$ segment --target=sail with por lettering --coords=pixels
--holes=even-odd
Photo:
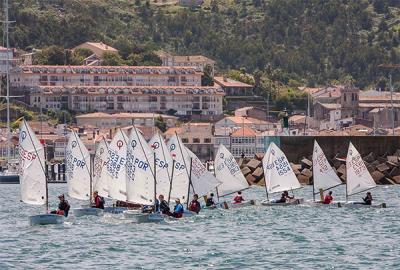
[[[47,200],[46,195],[46,178],[44,170],[45,166],[45,158],[44,147],[37,138],[34,133],[24,119],[20,124],[19,145],[19,164],[20,168],[19,170],[21,193],[21,197],[22,201],[29,204],[40,205],[45,204]]]
[[[152,147],[156,157],[156,170],[157,186],[156,190],[158,195],[162,195],[166,198],[169,193],[172,170],[172,166],[173,162],[171,155],[165,142],[162,136],[156,132],[149,142],[150,147]]]
[[[301,188],[301,184],[300,184],[289,163],[285,155],[281,150],[275,143],[271,142],[264,157],[262,162],[264,171],[266,185],[268,193],[273,193],[293,190],[296,189]]]
[[[154,158],[152,150],[140,132],[134,125],[129,136],[129,141],[127,149],[126,173],[127,201],[146,205],[150,205],[154,204],[155,194],[154,195],[155,182],[153,173],[154,167]]]
[[[215,175],[218,180],[222,182],[222,184],[218,186],[218,195],[221,197],[249,188],[249,185],[242,172],[234,157],[224,145],[220,144],[219,148],[215,157],[214,166],[215,171]]]
[[[106,167],[108,187],[108,194],[110,198],[117,200],[126,201],[126,166],[127,144],[127,138],[121,129],[118,129],[113,139],[109,145],[107,153],[107,162]]]
[[[316,193],[321,189],[326,190],[342,184],[342,182],[333,169],[329,163],[327,159],[317,141],[314,141],[313,158],[313,169],[314,189]]]
[[[364,163],[363,159],[357,150],[352,143],[350,143],[346,160],[347,180],[346,188],[347,190],[347,197],[376,187],[376,184]]]
[[[171,200],[175,200],[178,197],[181,201],[183,203],[187,201],[187,196],[189,181],[189,173],[190,159],[186,150],[186,148],[183,144],[180,138],[175,134],[169,140],[167,145],[172,158],[175,159],[175,162],[172,179]]]
[[[186,152],[187,151],[192,161],[191,172],[191,189],[192,193],[196,194],[200,197],[206,195],[211,191],[216,190],[214,189],[222,183],[210,172],[207,169],[197,156],[193,152],[186,148]]]
[[[68,144],[67,144],[65,156],[66,164],[66,176],[68,188],[68,195],[73,198],[81,200],[86,200],[90,199],[90,168],[89,170],[90,162],[90,156],[89,152],[77,134],[73,130],[69,136]]]
[[[108,186],[106,173],[106,169],[108,153],[108,145],[105,139],[103,138],[97,147],[94,159],[94,164],[93,169],[94,167],[93,176],[93,191],[98,191],[98,194],[103,197],[107,197],[109,196],[108,191]]]

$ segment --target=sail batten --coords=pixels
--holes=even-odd
[[[68,193],[70,197],[81,200],[86,200],[90,198],[90,172],[89,168],[90,164],[90,156],[89,152],[77,134],[73,130],[69,137],[68,143],[66,149],[66,174],[68,189]]]
[[[274,193],[297,189],[302,187],[292,169],[284,153],[272,142],[271,142],[263,159],[263,165],[264,173],[266,188],[268,193]]]
[[[351,196],[376,187],[376,184],[368,170],[360,154],[357,150],[352,143],[350,143],[346,160],[347,181],[346,182],[346,192],[347,196]]]
[[[313,172],[314,186],[315,192],[321,189],[326,190],[333,188],[342,184],[342,182],[333,169],[329,163],[327,159],[317,141],[314,141],[313,156]]]
[[[20,126],[19,143],[19,164],[20,168],[19,170],[21,193],[21,197],[22,201],[29,204],[38,205],[46,204],[47,199],[46,184],[46,176],[44,171],[45,159],[44,147],[37,138],[34,133],[25,121],[22,121]]]
[[[224,145],[220,144],[219,148],[216,155],[214,164],[215,176],[222,184],[218,186],[218,195],[221,197],[226,196],[245,189],[249,188],[249,185],[242,172],[234,157]]]
[[[127,140],[126,136],[121,129],[118,129],[113,139],[109,145],[107,153],[107,163],[106,167],[108,187],[108,193],[110,198],[117,200],[126,201],[126,166],[127,144]]]

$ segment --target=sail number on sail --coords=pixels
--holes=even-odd
[[[234,159],[234,157],[232,156],[227,157],[229,158],[225,158],[223,153],[221,153],[220,158],[221,158],[225,161],[222,163],[221,163],[217,166],[217,170],[220,171],[221,171],[224,169],[225,165],[229,171],[232,175],[234,175],[240,171],[240,168]]]
[[[125,158],[118,155],[116,151],[113,151],[111,148],[110,150],[109,148],[108,153],[107,170],[109,174],[115,178],[118,178],[118,175],[121,170],[125,166],[126,160]]]
[[[281,176],[285,174],[290,171],[291,171],[291,169],[290,165],[284,156],[280,156],[282,157],[279,157],[270,164],[269,163],[266,167],[266,169],[270,170],[275,169],[277,172],[279,176]]]
[[[362,159],[360,155],[352,156],[352,151],[349,156],[350,156],[350,160],[349,164],[353,169],[356,175],[359,176],[363,174],[366,168]]]
[[[327,172],[329,170],[325,156],[323,152],[321,152],[315,157],[314,162],[316,162],[317,163],[321,172]]]

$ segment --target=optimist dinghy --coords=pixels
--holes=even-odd
[[[89,152],[75,131],[72,131],[69,138],[66,150],[66,175],[68,187],[68,193],[70,197],[80,200],[88,200],[89,204],[90,205],[79,208],[72,209],[73,214],[77,217],[92,215],[98,216],[103,214],[103,209],[91,208],[92,198],[92,179],[91,160]]]
[[[347,156],[346,163],[347,176],[346,187],[346,203],[343,204],[344,207],[357,208],[367,207],[368,208],[386,208],[386,203],[377,204],[367,205],[363,202],[348,201],[349,197],[366,191],[375,188],[376,184],[368,170],[361,156],[357,150],[352,143],[350,143]]]
[[[308,201],[307,203],[315,205],[328,206],[332,206],[341,207],[342,203],[340,202],[333,202],[330,204],[323,204],[324,199],[323,192],[334,188],[339,186],[343,184],[342,182],[333,169],[329,163],[324,153],[319,145],[315,139],[314,143],[313,154],[313,201]],[[316,201],[315,195],[320,194],[320,201]]]
[[[28,125],[25,120],[23,120],[20,127],[19,144],[19,159],[20,169],[21,193],[21,198],[24,203],[36,205],[46,205],[46,214],[34,215],[29,217],[29,225],[39,225],[60,224],[64,222],[64,215],[49,214],[48,199],[48,183],[45,172],[45,160],[44,147],[37,138],[34,133]]]
[[[215,157],[214,166],[215,177],[222,183],[216,188],[216,192],[219,200],[224,197],[249,188],[249,185],[242,172],[234,157],[224,145],[220,144],[219,148]],[[240,203],[228,202],[220,202],[219,205],[224,209],[245,207],[254,205],[256,201],[252,200],[248,200]]]
[[[278,202],[275,200],[269,200],[268,196],[270,194],[287,191],[292,191],[301,188],[301,184],[300,184],[289,163],[285,155],[279,148],[275,143],[271,142],[264,157],[262,162],[264,171],[267,199],[262,201],[260,205],[267,206],[284,206],[295,205],[300,204],[304,202],[304,198],[297,198],[288,200],[285,202]]]

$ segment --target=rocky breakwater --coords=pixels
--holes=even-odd
[[[391,153],[387,153],[383,155],[377,155],[372,152],[362,157],[368,170],[377,184],[400,184],[400,149],[399,149]],[[264,186],[265,184],[262,162],[263,154],[257,154],[252,158],[247,158],[239,159],[238,163],[246,179],[250,185],[255,185]],[[289,162],[300,183],[307,185],[312,184],[313,179],[312,166],[312,156],[308,156],[294,162]],[[346,180],[346,166],[345,157],[341,157],[340,155],[337,155],[331,159],[328,159],[335,171],[344,183]]]

